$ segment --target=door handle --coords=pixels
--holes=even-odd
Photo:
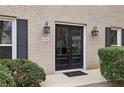
[[[72,54],[71,48],[68,48],[67,51],[68,57],[70,58]]]
[[[70,48],[67,48],[67,53],[70,54]]]

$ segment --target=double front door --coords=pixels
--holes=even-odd
[[[56,66],[56,71],[63,70],[75,69],[79,69],[83,68],[83,26],[78,26],[64,25],[56,24],[56,62],[55,66],[56,64],[55,68]]]

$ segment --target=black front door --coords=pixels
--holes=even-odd
[[[56,64],[55,68],[56,66],[56,71],[62,70],[77,69],[83,68],[83,26],[78,26],[64,25],[56,24]]]

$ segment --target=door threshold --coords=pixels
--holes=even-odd
[[[67,72],[76,71],[85,71],[85,69],[72,69],[70,70],[66,70],[56,71],[54,72],[55,74]]]

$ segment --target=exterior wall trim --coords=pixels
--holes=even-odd
[[[82,23],[71,22],[61,21],[55,21],[55,24],[63,24],[67,25],[65,24],[69,25],[80,26],[84,26],[85,25],[86,26],[88,24]]]
[[[55,21],[55,23],[54,23],[54,29],[56,24],[63,24],[63,25],[74,25],[74,26],[83,26],[84,29],[83,29],[84,32],[83,32],[83,68],[82,69],[62,70],[61,71],[57,71],[55,70],[55,62],[54,62],[54,73],[62,73],[62,72],[68,72],[68,71],[77,71],[77,70],[83,71],[83,70],[86,70],[86,29],[87,29],[87,24],[83,24],[83,23],[63,22],[63,21]],[[54,58],[55,58],[55,54],[54,54]],[[55,32],[54,32],[55,33]],[[54,53],[55,53],[55,52]],[[55,60],[54,61],[55,61]]]
[[[13,47],[12,51],[13,49],[12,56],[13,54],[12,58],[15,59],[17,58],[17,22],[15,18],[13,21],[13,26],[12,27],[13,31],[12,34],[13,32],[12,37],[13,42],[12,40],[13,44],[12,42],[13,46],[12,49]]]
[[[16,16],[4,15],[0,15],[0,17],[3,17],[6,18],[4,17],[9,18],[18,18]]]

